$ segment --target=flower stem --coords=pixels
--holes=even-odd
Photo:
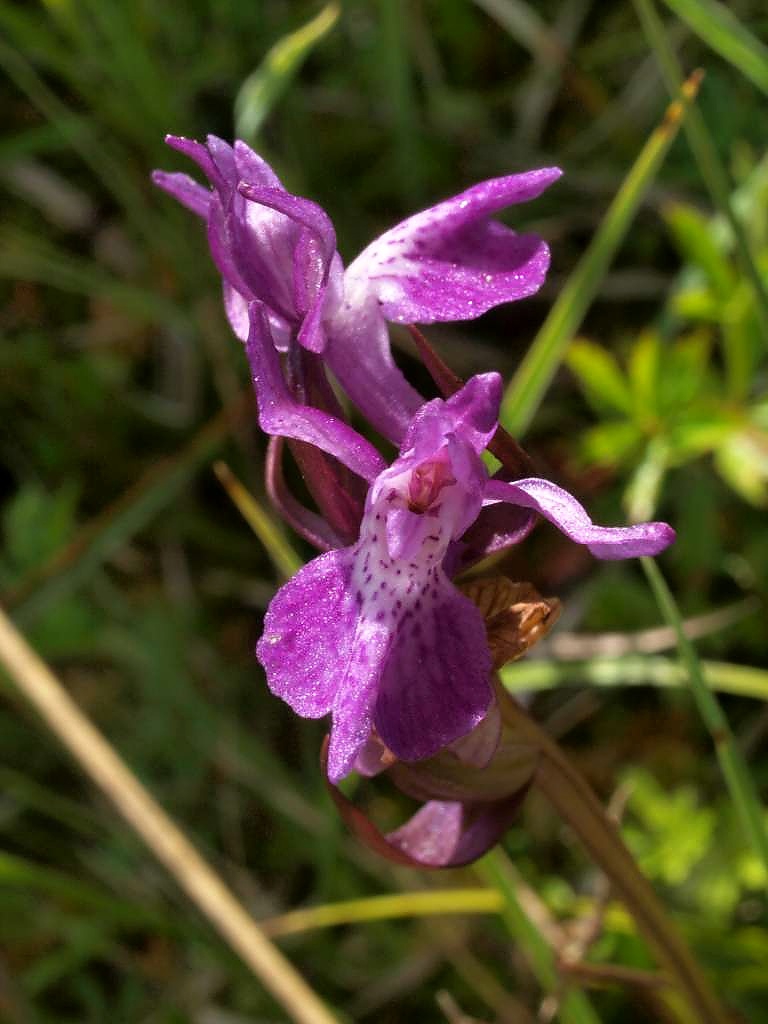
[[[573,829],[596,862],[605,873],[633,916],[638,927],[677,989],[678,996],[674,1008],[681,1020],[697,1024],[725,1024],[727,1018],[708,982],[664,910],[652,886],[642,874],[624,843],[617,828],[609,818],[586,780],[575,770],[559,747],[524,711],[513,699],[502,692],[499,697],[503,717],[508,724],[519,731],[525,741],[535,743],[540,753],[539,764],[534,781],[562,818]]]

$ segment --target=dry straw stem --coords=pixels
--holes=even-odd
[[[82,713],[47,666],[36,654],[4,613],[0,610],[0,661],[19,690],[32,705],[90,778],[98,785],[226,941],[256,975],[294,1021],[304,1024],[336,1024],[336,1019],[291,965],[266,937],[242,905],[133,774],[106,740]]]

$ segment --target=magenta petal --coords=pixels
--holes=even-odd
[[[236,140],[233,145],[235,169],[237,178],[255,184],[274,189],[282,189],[282,185],[279,179],[267,162],[257,154],[242,140]]]
[[[545,479],[530,478],[507,483],[491,479],[485,487],[486,498],[494,498],[534,510],[556,525],[566,536],[578,543],[583,544],[598,558],[611,560],[659,554],[675,540],[675,531],[668,524],[661,522],[649,522],[626,527],[601,527],[594,524],[584,508],[571,494]]]
[[[372,709],[375,701],[380,668],[391,636],[386,625],[359,620],[350,637],[353,642],[346,657],[339,652],[335,654],[340,680],[332,709],[333,721],[328,752],[328,778],[334,784],[351,771],[370,738],[372,721]]]
[[[435,800],[427,803],[404,825],[386,836],[387,842],[422,866],[435,868],[459,867],[475,861],[497,843],[514,820],[525,794],[524,790],[507,799],[489,803],[477,804]]]
[[[501,503],[484,506],[477,518],[449,553],[451,560],[449,569],[459,571],[492,554],[499,552],[519,543],[528,536],[538,520],[536,514],[531,510]]]
[[[491,663],[483,620],[477,607],[448,581],[435,574],[399,625],[383,667],[374,713],[374,723],[383,742],[400,760],[411,761],[427,758],[474,728],[484,717],[492,698],[490,682]]]
[[[308,228],[316,238],[322,242],[326,259],[330,260],[336,248],[335,232],[331,220],[320,206],[311,200],[291,194],[281,189],[267,188],[254,185],[248,181],[239,184],[239,192],[248,200],[259,205],[264,206],[283,214],[296,223]]]
[[[265,433],[291,438],[308,443],[337,458],[350,469],[370,482],[385,468],[384,460],[369,442],[341,420],[316,408],[299,404],[290,394],[284,379],[263,306],[254,302],[250,308],[251,329],[246,346],[257,396],[260,426]]]
[[[485,181],[402,222],[372,243],[349,267],[348,274],[351,280],[367,279],[387,319],[403,322],[427,323],[474,318],[496,305],[525,297],[537,291],[544,279],[549,265],[549,249],[537,235],[519,235],[489,217],[506,206],[535,198],[562,173],[554,167]]]
[[[266,672],[267,682],[272,693],[286,701],[295,712],[304,717],[317,718],[329,714],[351,657],[357,610],[349,588],[350,562],[348,550],[326,552],[307,564],[276,593],[265,615],[263,633],[255,651]]]
[[[358,297],[346,295],[344,302],[326,327],[328,340],[324,355],[325,360],[348,396],[377,430],[390,440],[399,445],[413,416],[425,400],[406,380],[392,358],[386,324],[374,299],[369,296],[358,301]]]
[[[454,434],[470,445],[476,454],[480,454],[486,447],[496,431],[503,386],[501,376],[496,372],[474,375],[456,392],[446,400],[437,399],[423,405],[412,420],[402,442],[402,451],[415,446],[416,457],[423,457],[423,452],[441,443],[448,434]]]
[[[219,171],[210,154],[207,146],[195,140],[180,136],[166,135],[165,142],[172,148],[193,160],[207,176],[212,184],[218,184],[221,180]]]
[[[186,174],[179,172],[165,172],[161,170],[154,170],[151,176],[153,183],[165,191],[192,212],[204,219],[208,216],[211,195],[210,190],[199,184]]]

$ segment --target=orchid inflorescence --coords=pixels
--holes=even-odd
[[[270,690],[304,718],[332,717],[325,764],[336,802],[358,833],[395,860],[434,866],[466,864],[499,840],[533,776],[531,754],[503,721],[501,692],[493,670],[528,647],[556,618],[557,603],[540,598],[530,587],[501,579],[457,586],[455,576],[487,556],[522,541],[541,516],[600,559],[620,559],[659,553],[675,539],[671,526],[657,522],[617,528],[596,526],[575,497],[548,480],[526,475],[502,456],[502,469],[491,477],[481,455],[504,437],[497,426],[503,384],[497,372],[483,373],[445,388],[444,397],[425,401],[396,366],[389,345],[387,322],[418,324],[473,319],[494,306],[534,294],[545,279],[549,248],[536,234],[517,234],[491,217],[509,205],[534,199],[561,175],[552,167],[486,181],[407,219],[380,236],[344,269],[330,219],[316,203],[287,192],[271,168],[244,143],[168,137],[169,145],[193,159],[210,182],[207,188],[184,174],[156,171],[154,181],[206,222],[212,258],[222,276],[225,309],[234,332],[245,344],[257,396],[259,427],[271,437],[267,466],[267,488],[283,517],[321,552],[280,589],[269,606],[257,650]],[[385,771],[403,791],[426,803],[406,825],[384,837],[334,787],[354,769],[367,776]],[[399,451],[391,463],[349,421],[330,381],[334,380],[364,419]],[[282,471],[283,445],[287,442],[318,508],[309,509],[290,493]]]

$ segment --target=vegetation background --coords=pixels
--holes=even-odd
[[[297,719],[267,692],[251,650],[280,574],[211,471],[222,458],[261,500],[262,439],[239,397],[248,388],[244,358],[222,315],[218,282],[199,223],[148,183],[152,167],[182,168],[163,134],[244,136],[273,164],[289,189],[319,201],[334,219],[345,259],[395,220],[484,178],[544,165],[562,165],[565,178],[536,203],[511,211],[510,223],[546,236],[553,252],[552,274],[538,296],[465,324],[430,329],[429,337],[461,375],[493,367],[511,377],[585,252],[595,259],[537,382],[550,390],[527,416],[507,410],[544,472],[579,493],[604,523],[653,513],[675,524],[680,540],[660,563],[688,620],[758,787],[768,785],[768,681],[765,603],[768,596],[768,415],[765,307],[752,279],[768,283],[767,14],[758,0],[734,0],[725,10],[707,0],[597,4],[589,0],[348,0],[340,11],[306,2],[203,0],[171,5],[130,0],[0,0],[1,196],[0,431],[3,541],[0,574],[3,604],[88,713],[273,935],[315,989],[346,1019],[358,1021],[545,1021],[568,1012],[537,951],[644,969],[652,964],[627,915],[545,805],[532,797],[499,854],[475,868],[435,876],[391,867],[368,855],[347,835],[325,793],[316,758],[324,726]],[[505,571],[565,600],[564,618],[549,646],[508,673],[509,686],[534,690],[533,711],[558,734],[601,796],[621,811],[625,836],[728,1004],[747,1021],[768,1021],[768,875],[742,831],[647,581],[638,565],[600,565],[543,527],[504,563]],[[2,678],[0,692],[0,1021],[221,1024],[284,1020],[283,1012],[219,940]],[[686,72],[704,67],[692,139],[683,133],[633,188],[637,211],[597,257],[590,243],[667,105],[668,50]],[[613,986],[588,992],[598,1021],[648,1021],[647,1005],[639,991]],[[711,150],[720,157],[753,260],[746,263],[711,192]],[[475,886],[498,893],[495,912],[484,893],[471,915],[438,894],[439,917],[414,910],[412,893]],[[384,784],[368,795],[370,812],[382,821],[399,821],[408,804]],[[384,920],[366,920],[369,896],[398,894]],[[401,365],[428,389],[406,337],[396,337]],[[287,911],[344,902],[331,929],[322,913],[286,918]]]

